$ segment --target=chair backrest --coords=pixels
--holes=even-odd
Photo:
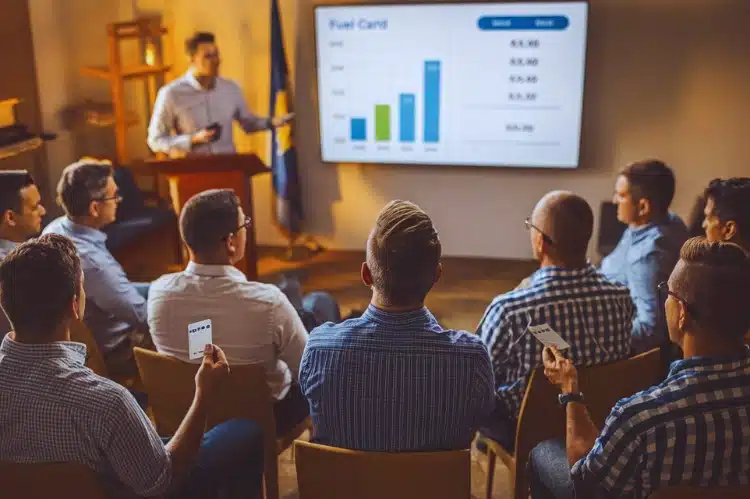
[[[736,487],[672,487],[660,489],[650,495],[648,499],[745,499],[750,498],[750,486],[740,486]]]
[[[297,475],[300,499],[383,499],[410,499],[416,497],[435,499],[468,499],[470,495],[470,450],[414,453],[363,452],[326,446],[297,440],[295,446]]]
[[[70,328],[70,333],[71,341],[82,343],[86,345],[87,354],[86,365],[95,373],[103,377],[108,377],[108,372],[103,355],[90,329],[81,321],[73,321]]]
[[[262,365],[256,364],[231,366],[230,376],[219,387],[207,415],[207,430],[227,420],[238,418],[254,421],[263,428],[266,483],[266,497],[278,497],[277,483],[277,453],[276,426],[271,395],[268,387],[265,370]],[[134,347],[134,355],[156,424],[157,430],[162,436],[169,436],[174,434],[187,413],[193,400],[195,388],[195,378],[199,365],[182,361],[178,359],[149,350]]]
[[[77,499],[81,498],[92,499],[106,499],[106,494],[93,471],[80,463],[53,463],[27,464],[0,462],[0,496],[9,498],[38,499]]]
[[[660,381],[662,373],[660,349],[655,349],[636,356],[608,364],[597,365],[579,369],[579,387],[586,397],[586,404],[593,421],[599,428],[603,428],[605,419],[618,400],[632,395]],[[516,460],[515,481],[516,497],[527,497],[526,471],[526,461],[531,450],[542,441],[552,439],[565,439],[566,412],[557,403],[558,389],[549,383],[541,367],[532,372],[521,407],[516,432],[516,438],[514,455]]]

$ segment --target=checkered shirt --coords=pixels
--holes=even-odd
[[[302,360],[299,379],[302,390],[309,402],[314,429],[314,440],[319,443],[358,450],[392,452],[449,450],[468,448],[477,429],[493,408],[494,390],[490,360],[486,349],[475,336],[468,332],[444,330],[426,308],[405,313],[389,313],[370,306],[361,317],[338,324],[327,323],[315,329],[310,335]]]
[[[127,390],[114,382],[98,376],[84,366],[87,351],[83,344],[68,342],[41,344],[24,344],[13,341],[7,334],[0,345],[0,460],[20,463],[73,462],[82,463],[97,473],[103,484],[116,497],[127,497],[135,495],[146,497],[162,494],[169,487],[172,474],[170,457],[150,421]]]
[[[689,486],[708,487],[746,485],[750,484],[750,365],[750,348],[732,358],[714,359],[697,357],[673,362],[667,380],[658,385],[617,403],[607,419],[604,429],[589,454],[575,464],[571,471],[574,481],[604,497],[645,499],[656,489],[669,486]]]
[[[542,364],[543,345],[526,330],[529,325],[549,324],[572,348],[565,354],[579,367],[615,361],[627,357],[630,353],[632,321],[635,313],[633,303],[627,288],[609,281],[591,265],[581,269],[568,269],[557,267],[544,267],[531,276],[529,286],[496,297],[486,311],[478,327],[478,333],[489,350],[492,359],[499,404],[504,404],[508,413],[517,417],[531,372]]]

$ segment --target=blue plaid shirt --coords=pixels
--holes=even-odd
[[[300,386],[309,402],[314,429],[314,440],[319,443],[358,450],[395,452],[447,450],[469,448],[476,430],[493,408],[493,381],[490,360],[485,348],[475,336],[467,332],[444,330],[426,308],[406,313],[389,313],[370,306],[361,317],[338,324],[326,323],[311,333],[304,353],[300,370]]]
[[[674,362],[665,382],[618,402],[607,419],[604,429],[589,454],[575,464],[571,471],[574,481],[604,497],[646,498],[656,489],[669,486],[696,486],[707,487],[745,485],[750,484],[750,365],[750,349],[733,358],[717,359],[697,357]]]
[[[635,228],[627,227],[614,251],[601,261],[601,271],[608,278],[629,288],[637,310],[632,331],[634,352],[643,352],[668,341],[663,311],[664,303],[659,299],[658,284],[668,279],[679,258],[680,249],[688,237],[688,232],[683,222],[677,215],[670,213],[665,219]]]
[[[532,275],[528,286],[496,297],[487,309],[478,329],[478,333],[490,352],[497,386],[498,403],[504,404],[508,414],[517,417],[531,372],[542,364],[543,345],[526,330],[529,325],[549,324],[571,347],[565,355],[580,367],[615,361],[629,356],[631,343],[631,327],[634,314],[634,307],[627,288],[609,281],[591,265],[581,269],[567,269],[559,267],[544,267]]]
[[[110,492],[117,497],[150,496],[160,495],[168,489],[172,476],[171,458],[150,421],[127,390],[114,382],[96,375],[84,365],[86,354],[86,345],[70,342],[59,342],[44,344],[24,344],[13,341],[6,335],[0,346],[0,460],[20,463],[75,462],[84,464],[98,474]]]

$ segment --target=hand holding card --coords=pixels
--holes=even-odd
[[[553,329],[546,323],[536,326],[528,326],[528,331],[539,341],[546,346],[554,346],[559,350],[564,350],[570,348],[570,345]]]

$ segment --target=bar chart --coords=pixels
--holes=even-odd
[[[587,7],[586,2],[520,3],[492,4],[325,6],[315,7],[318,87],[321,153],[324,161],[411,164],[433,164],[572,168],[578,165],[585,62]]]

